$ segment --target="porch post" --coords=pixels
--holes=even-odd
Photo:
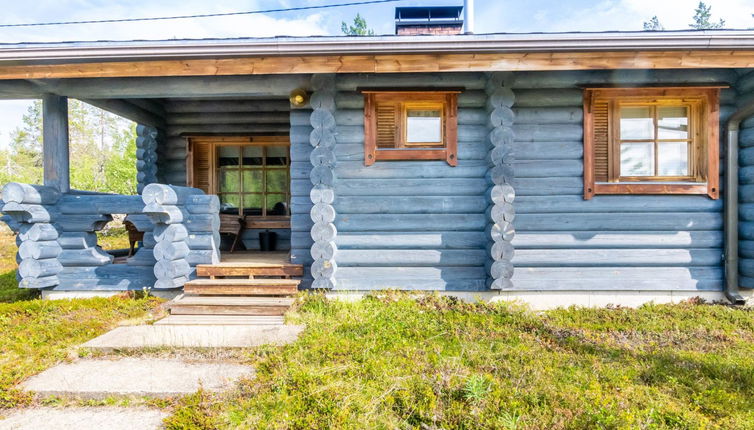
[[[44,94],[43,99],[43,169],[44,185],[56,188],[62,193],[70,192],[69,132],[68,125],[68,97],[51,94]]]

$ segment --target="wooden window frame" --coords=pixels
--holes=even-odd
[[[223,146],[259,146],[263,147],[282,146],[290,148],[290,141],[288,136],[186,136],[189,143],[189,156],[187,160],[188,183],[194,187],[195,171],[193,149],[196,144],[210,144],[209,183],[209,193],[220,196],[219,189],[218,164],[219,148]],[[247,228],[290,228],[290,215],[266,215],[266,199],[265,197],[261,215],[243,215],[243,194],[268,194],[266,193],[239,192],[241,199],[241,205],[239,205],[239,217],[244,218]],[[291,197],[290,186],[290,150],[289,153],[287,166],[277,166],[271,170],[280,170],[287,167],[289,188],[287,193],[271,193],[275,194],[286,194],[289,214]],[[266,161],[260,166],[252,166],[258,171],[261,167],[264,189],[267,175]],[[262,155],[266,158],[266,153]],[[240,170],[243,165],[239,165]]]
[[[687,194],[706,195],[713,199],[719,199],[719,107],[720,89],[726,86],[696,86],[692,87],[661,87],[615,88],[590,87],[584,88],[583,112],[584,148],[584,199],[590,199],[596,195],[607,194]],[[620,177],[620,165],[619,108],[621,104],[689,106],[690,126],[689,132],[692,150],[689,159],[689,176],[679,177],[649,176],[645,177]],[[597,103],[607,103],[608,109],[607,135],[608,145],[607,161],[608,181],[595,181],[596,156],[595,151],[595,129],[593,107]],[[655,134],[653,142],[660,140]]]
[[[439,90],[433,89],[404,91],[392,90],[361,90],[365,98],[364,111],[365,121],[364,136],[365,140],[364,153],[364,162],[367,167],[378,161],[395,160],[443,160],[452,166],[457,166],[457,96],[461,90]],[[419,143],[407,143],[407,110],[415,106],[440,107],[443,138],[442,147],[435,142]],[[388,103],[396,103],[399,107],[400,116],[396,120],[396,148],[377,148],[377,103]]]

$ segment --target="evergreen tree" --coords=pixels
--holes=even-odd
[[[345,22],[341,22],[341,30],[345,35],[356,36],[374,36],[374,31],[368,28],[366,20],[357,13],[353,21],[353,25],[349,25]]]
[[[718,23],[711,22],[711,6],[707,6],[705,3],[700,1],[696,9],[695,10],[695,14],[693,18],[694,22],[689,27],[699,30],[704,29],[719,29],[724,27],[725,23],[724,19],[719,19]]]
[[[660,23],[658,18],[657,16],[653,16],[650,20],[643,23],[643,27],[644,31],[664,31],[664,26]]]

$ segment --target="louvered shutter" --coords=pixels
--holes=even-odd
[[[377,148],[395,148],[397,140],[397,104],[393,103],[387,103],[383,102],[376,105],[376,144]]]
[[[609,179],[609,150],[610,140],[609,119],[610,103],[607,101],[595,101],[592,106],[592,112],[594,160],[594,177],[596,182],[607,182]]]
[[[192,183],[190,186],[201,189],[208,194],[213,194],[215,190],[211,190],[212,162],[212,144],[203,142],[192,142],[192,150],[191,148],[193,166]]]

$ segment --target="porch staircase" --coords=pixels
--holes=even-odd
[[[284,314],[294,302],[300,281],[292,278],[303,276],[303,266],[289,263],[247,262],[222,262],[217,264],[198,265],[196,269],[198,278],[185,284],[184,293],[167,304],[170,312],[169,317],[155,323],[163,325],[217,325],[222,324],[255,325],[282,324]]]

